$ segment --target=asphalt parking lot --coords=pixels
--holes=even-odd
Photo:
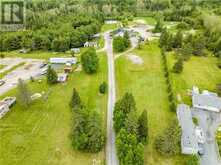
[[[26,80],[30,79],[30,77],[36,77],[40,75],[41,74],[41,70],[40,66],[44,63],[44,60],[32,59],[12,58],[5,58],[0,60],[0,64],[5,65],[6,65],[2,70],[1,68],[0,73],[2,73],[10,69],[14,66],[22,62],[26,63],[24,65],[17,68],[2,78],[5,82],[6,83],[1,86],[0,87],[0,95],[4,94],[5,93],[11,89],[16,87],[17,86],[17,82],[19,78]]]

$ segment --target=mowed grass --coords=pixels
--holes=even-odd
[[[217,58],[211,56],[205,57],[200,57],[192,56],[190,60],[186,62],[184,62],[184,68],[182,73],[180,74],[176,74],[172,72],[172,68],[174,64],[176,61],[176,59],[174,55],[170,53],[167,57],[170,70],[171,74],[172,85],[175,93],[181,95],[182,99],[185,102],[189,102],[190,104],[190,96],[188,96],[188,89],[192,89],[193,86],[198,86],[201,90],[205,90],[216,91],[216,88],[217,84],[221,83],[221,71],[217,66]]]
[[[122,56],[116,61],[116,65],[117,89],[118,99],[123,96],[125,92],[130,92],[134,95],[139,113],[146,109],[148,113],[149,131],[149,144],[145,148],[145,165],[173,165],[182,164],[183,157],[179,156],[174,157],[174,156],[169,157],[165,157],[158,154],[155,149],[154,145],[154,141],[157,136],[162,133],[171,121],[176,117],[175,113],[170,112],[168,102],[168,97],[167,97],[165,80],[163,74],[163,70],[161,64],[161,59],[160,50],[158,46],[156,40],[148,45],[144,46],[142,50],[137,49],[131,53],[140,56],[144,60],[144,64],[140,66],[134,64],[130,61],[124,56]]]
[[[72,93],[72,89],[75,88],[78,90],[81,97],[86,106],[92,109],[95,109],[102,115],[104,132],[106,127],[106,115],[107,95],[100,95],[98,92],[99,84],[104,81],[107,81],[107,72],[106,57],[103,52],[100,55],[100,68],[98,73],[93,75],[88,75],[83,72],[76,72],[71,75],[67,83],[48,86],[44,79],[42,83],[34,82],[29,84],[29,86],[33,92],[51,91],[49,94],[48,100],[38,100],[33,103],[28,110],[25,110],[17,103],[7,115],[0,120],[0,164],[3,165],[76,165],[89,165],[93,164],[93,160],[97,160],[94,162],[100,162],[100,164],[104,164],[104,150],[96,154],[88,154],[72,150],[70,135],[72,129],[73,117],[73,113],[69,107],[69,103]],[[7,94],[7,96],[14,96],[16,92],[16,88]]]
[[[5,66],[6,65],[1,65],[0,63],[0,70],[4,68]]]
[[[135,20],[144,20],[146,24],[154,26],[156,23],[157,22],[155,18],[153,17],[137,17],[133,20],[137,21]]]
[[[105,32],[111,30],[118,29],[116,28],[120,27],[119,23],[114,23],[116,24],[104,24],[102,27],[101,32]]]

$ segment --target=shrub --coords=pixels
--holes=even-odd
[[[108,83],[104,82],[100,85],[99,90],[99,92],[103,94],[105,94],[107,91],[107,84]]]
[[[160,135],[156,138],[155,143],[155,147],[158,152],[163,155],[169,156],[174,155],[176,155],[180,153],[180,145],[181,131],[179,126],[177,120],[175,120],[168,126],[170,127],[166,128],[162,135]]]

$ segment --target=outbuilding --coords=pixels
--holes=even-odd
[[[66,82],[68,78],[68,74],[64,73],[59,73],[58,76],[57,81],[61,83],[62,83]]]
[[[50,60],[49,60],[51,64],[67,64],[65,63],[76,64],[77,62],[77,58],[73,57],[71,58],[50,58]]]

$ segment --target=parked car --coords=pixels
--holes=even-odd
[[[5,81],[4,80],[0,80],[0,86],[4,85],[5,83]]]

